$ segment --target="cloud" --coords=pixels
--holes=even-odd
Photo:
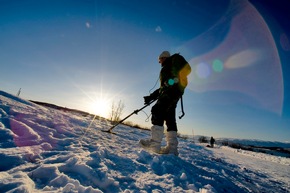
[[[158,25],[155,29],[156,32],[162,32],[162,28],[159,26]]]

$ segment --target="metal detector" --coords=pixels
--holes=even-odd
[[[112,126],[109,130],[102,130],[103,132],[112,133],[110,134],[115,134],[115,133],[111,131],[117,126],[123,122],[127,119],[134,114],[138,114],[138,112],[139,112],[148,106],[149,106],[158,99],[154,99],[156,100],[153,100],[141,108],[136,110],[120,121],[116,124]]]

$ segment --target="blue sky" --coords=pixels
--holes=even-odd
[[[179,52],[189,61],[193,70],[189,78],[190,82],[184,96],[185,117],[178,121],[179,133],[225,137],[286,141],[290,140],[290,82],[289,78],[290,44],[289,15],[287,11],[290,4],[285,0],[276,2],[269,0],[236,1],[224,0],[218,2],[214,0],[178,1],[134,1],[66,0],[34,1],[0,0],[0,89],[15,95],[21,87],[21,98],[41,101],[92,112],[97,108],[99,114],[104,114],[113,102],[121,101],[126,105],[122,117],[143,106],[143,98],[159,86],[154,86],[158,78],[160,68],[157,57],[165,49],[172,53]],[[127,120],[150,127],[150,121],[146,122],[147,115],[141,111],[138,115],[134,115]],[[176,114],[180,115],[180,105],[178,105]],[[151,107],[144,110],[149,116]]]

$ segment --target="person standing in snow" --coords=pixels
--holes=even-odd
[[[210,143],[211,147],[213,148],[214,147],[215,139],[212,137],[211,136]]]
[[[186,85],[181,87],[178,78],[180,72],[174,67],[172,63],[172,59],[168,51],[163,51],[159,56],[159,63],[161,64],[160,79],[160,88],[156,90],[148,96],[144,96],[144,101],[146,105],[153,101],[157,99],[156,104],[152,107],[151,111],[152,115],[151,121],[153,125],[151,128],[151,139],[142,139],[139,141],[140,145],[144,148],[148,148],[157,153],[164,154],[173,154],[177,156],[179,154],[178,151],[177,127],[176,120],[176,107],[179,100],[183,94],[185,88],[187,84],[187,78],[186,81]],[[163,138],[164,130],[164,121],[167,127],[166,139],[167,145],[161,148],[161,142]],[[188,63],[184,60],[189,67],[187,67],[190,73],[191,69]]]

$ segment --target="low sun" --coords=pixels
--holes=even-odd
[[[91,112],[92,113],[99,116],[103,117],[108,118],[110,110],[110,104],[108,100],[102,98],[98,98],[100,99],[96,99],[90,106],[90,110]]]

